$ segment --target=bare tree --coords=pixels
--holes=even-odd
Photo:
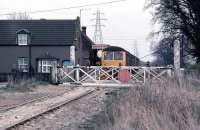
[[[27,20],[32,18],[25,12],[15,12],[13,13],[9,15],[8,14],[8,19],[13,20]]]
[[[171,44],[173,41],[173,39],[169,38],[165,38],[160,41],[159,42],[156,46],[152,47],[152,49],[156,52],[153,54],[156,59],[154,60],[154,64],[159,65],[165,65],[163,66],[169,65],[173,65],[173,49],[171,45]]]
[[[161,30],[158,32],[164,34],[164,36],[169,36],[173,35],[175,37],[180,38],[181,34],[187,37],[193,45],[192,55],[197,58],[197,62],[200,62],[200,7],[200,0],[147,0],[147,8],[149,8],[153,7],[155,10],[154,14],[154,18],[155,22],[157,22],[161,24]]]
[[[154,46],[152,46],[152,49],[156,52],[153,54],[156,59],[154,60],[154,64],[159,65],[173,65],[174,61],[174,60],[173,56],[174,58],[173,44],[176,39],[177,38],[172,36],[170,37],[164,38],[160,40],[158,44]],[[191,49],[192,47],[187,38],[182,36],[182,37],[178,39],[180,39],[181,49],[181,67],[187,67],[194,63],[195,60],[192,58],[191,53]]]

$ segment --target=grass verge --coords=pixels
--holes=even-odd
[[[112,106],[112,113],[108,113],[108,116],[112,114],[114,119],[110,123],[112,127],[104,129],[111,130],[200,130],[200,92],[195,88],[198,86],[196,82],[194,87],[193,82],[194,81],[190,81],[191,77],[186,76],[180,80],[182,82],[178,82],[175,78],[169,79],[165,82],[153,83],[148,83],[145,85],[132,88],[124,95],[118,99],[117,103],[113,101]]]
[[[14,82],[11,80],[9,81],[6,87],[0,89],[7,92],[29,92],[31,91],[39,85],[46,85],[49,83],[38,81],[37,82],[34,78],[32,79],[22,79],[18,81]]]

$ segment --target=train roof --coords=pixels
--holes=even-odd
[[[126,50],[120,47],[116,46],[110,46],[106,48],[105,47],[104,51],[124,51],[128,53],[129,54],[134,55],[132,54]]]
[[[104,51],[126,51],[126,50],[120,47],[114,46],[109,46],[105,48]]]

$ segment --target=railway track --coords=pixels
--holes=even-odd
[[[62,95],[67,92],[69,92],[67,91],[65,92],[64,92],[60,94],[54,95],[56,96],[48,95],[44,96],[32,99],[27,99],[29,100],[24,101],[24,103],[18,104],[14,104],[7,106],[9,107],[5,106],[0,106],[0,113],[3,112],[5,112],[18,107],[23,106],[27,104],[28,104],[39,101],[44,100],[48,98],[52,98],[57,96]]]
[[[53,95],[48,95],[36,98],[32,99],[28,99],[25,101],[24,102],[24,103],[19,104],[15,104],[7,106],[0,106],[0,113],[5,112],[9,110],[15,109],[15,108],[26,105],[32,103],[44,100],[49,98],[53,98],[59,96],[60,96],[68,92],[73,91],[71,90],[67,90],[62,93],[52,96]]]
[[[3,113],[0,113],[0,130],[9,130],[9,129],[17,127],[19,125],[21,125],[28,121],[30,121],[33,119],[37,118],[37,117],[55,110],[67,104],[86,96],[89,95],[95,91],[95,89],[93,88],[85,88],[81,87],[74,90],[73,90],[69,93],[65,93],[62,95],[57,96],[49,99],[49,98],[43,101],[41,101],[43,99],[40,99],[40,101],[33,101],[22,105],[20,105],[7,111]]]

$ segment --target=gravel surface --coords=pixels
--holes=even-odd
[[[49,110],[54,109],[54,108],[59,106],[60,105],[65,104],[78,98],[88,94],[91,92],[92,92],[96,89],[87,87],[89,88],[77,87],[79,88],[77,88],[73,90],[52,98],[45,99],[41,101],[39,101],[21,106],[11,110],[7,111],[3,113],[0,113],[0,129],[6,129],[12,126],[22,122],[26,120],[28,120],[38,115],[38,114],[42,114]]]
[[[15,105],[24,103],[26,101],[33,100],[41,97],[48,96],[55,96],[61,94],[65,91],[67,91],[71,89],[72,88],[60,87],[62,86],[46,85],[41,85],[34,88],[30,91],[26,92],[8,92],[4,90],[0,90],[0,109],[6,108],[11,106],[15,106]]]
[[[22,125],[12,129],[13,130],[94,130],[93,128],[89,128],[93,126],[92,125],[87,123],[89,122],[93,119],[95,115],[97,115],[105,110],[105,101],[107,96],[106,95],[107,90],[103,89],[101,89],[96,91],[92,94],[88,96],[82,98],[74,102],[68,104],[64,106],[59,109],[41,116],[26,123]]]

